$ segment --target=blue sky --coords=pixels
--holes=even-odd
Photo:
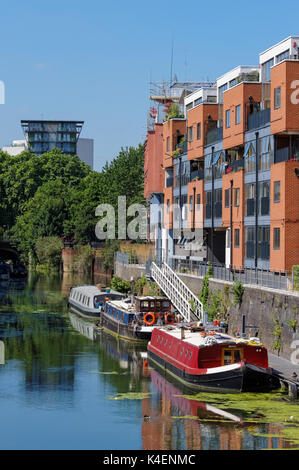
[[[213,80],[238,65],[257,65],[259,53],[288,36],[299,33],[298,16],[298,5],[294,2],[285,1],[279,8],[271,1],[232,2],[168,1],[137,1],[53,0],[46,2],[31,0],[12,0],[1,3],[1,29],[0,78],[5,84],[5,104],[0,106],[0,147],[10,144],[13,139],[23,138],[20,119],[76,119],[86,121],[81,137],[95,138],[95,169],[100,170],[102,166],[116,156],[122,147],[136,146],[145,139],[147,111],[149,107],[149,81],[169,80],[170,75],[171,47],[174,42],[173,71],[180,80]]]

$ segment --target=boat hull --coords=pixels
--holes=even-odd
[[[279,380],[266,369],[249,364],[242,363],[234,364],[230,366],[218,367],[213,371],[213,369],[208,370],[208,372],[200,374],[194,374],[186,373],[185,369],[175,366],[150,350],[148,350],[148,359],[154,368],[156,366],[182,383],[188,388],[195,390],[206,389],[213,390],[244,392],[264,392],[279,388]]]
[[[68,302],[68,306],[71,311],[82,316],[83,317],[93,319],[99,319],[101,316],[101,311],[98,309],[87,309],[78,304],[73,302],[70,299]]]
[[[102,328],[109,333],[113,334],[127,340],[136,341],[148,341],[151,339],[152,329],[151,327],[143,327],[141,328],[136,326],[128,325],[117,320],[108,315],[104,311],[101,314],[101,321],[100,323]]]

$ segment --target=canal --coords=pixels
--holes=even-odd
[[[149,450],[244,449],[299,449],[299,402],[280,392],[265,394],[215,394],[203,392],[196,395],[180,389],[177,383],[168,380],[156,371],[148,367],[146,359],[146,346],[130,344],[103,333],[96,334],[88,322],[67,311],[67,298],[70,285],[85,283],[89,279],[76,279],[54,275],[31,275],[26,282],[22,281],[0,285],[0,339],[4,348],[0,362],[0,414],[1,418],[0,441],[0,450],[63,449]]]

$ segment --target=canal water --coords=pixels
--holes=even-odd
[[[64,449],[127,450],[274,449],[299,449],[299,402],[280,392],[265,394],[215,394],[209,393],[191,394],[149,367],[146,360],[146,347],[125,342],[103,333],[96,335],[90,323],[67,311],[67,298],[70,285],[80,284],[89,280],[55,276],[31,275],[26,282],[21,281],[0,285],[0,412],[1,419],[0,438],[0,450]]]

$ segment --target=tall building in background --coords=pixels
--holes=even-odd
[[[148,120],[148,134],[145,159],[145,196],[148,200],[150,208],[149,213],[159,214],[159,218],[149,216],[149,240],[154,234],[156,242],[156,257],[176,269],[184,262],[184,267],[208,262],[240,270],[248,269],[286,272],[299,262],[299,36],[291,36],[259,54],[259,63],[255,66],[238,66],[219,77],[214,83],[171,83],[150,94],[151,104]],[[190,230],[191,237],[183,236]]]
[[[40,155],[53,149],[53,148],[57,148],[65,154],[74,155],[78,155],[80,159],[89,165],[93,169],[93,139],[81,139],[79,138],[84,122],[85,121],[58,121],[36,120],[22,120],[21,123],[25,136],[27,146],[29,150],[37,155]]]

